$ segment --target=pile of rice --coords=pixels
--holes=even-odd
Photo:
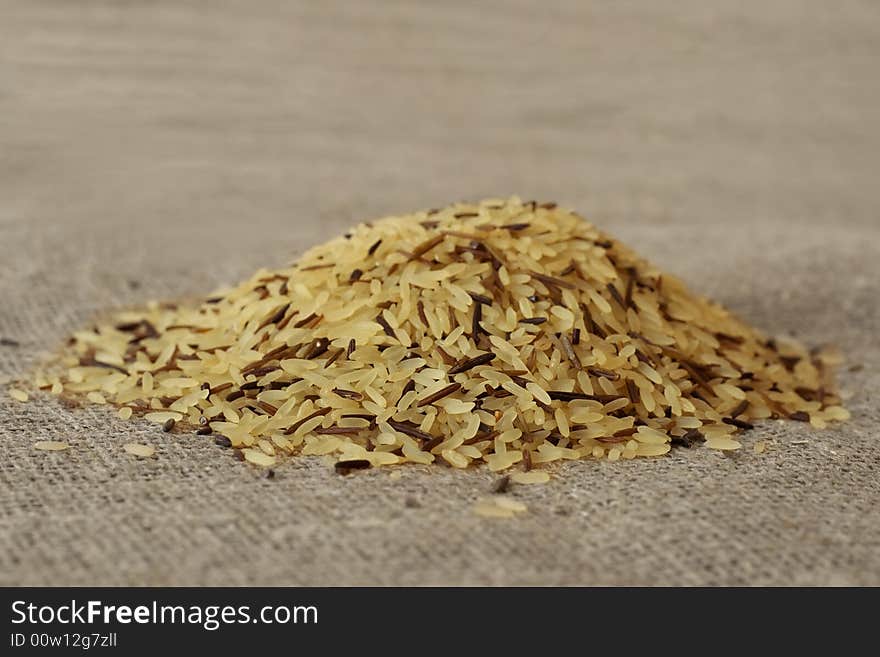
[[[358,466],[441,462],[460,469],[484,461],[493,472],[517,466],[526,470],[561,459],[625,459],[666,454],[675,443],[729,451],[742,447],[736,435],[764,418],[791,418],[820,426],[849,417],[834,391],[829,362],[820,353],[768,339],[718,305],[697,296],[571,211],[514,198],[453,206],[361,224],[343,236],[311,249],[289,268],[257,271],[250,280],[194,304],[152,303],[145,309],[121,312],[71,338],[61,364],[38,375],[37,387],[70,398],[115,405],[121,417],[141,416],[171,428],[211,435],[256,465],[271,466],[280,454],[331,455]]]

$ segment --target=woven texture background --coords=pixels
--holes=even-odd
[[[263,584],[880,584],[880,443],[878,437],[880,378],[880,190],[876,178],[880,165],[880,6],[875,2],[822,3],[766,0],[709,8],[716,3],[596,2],[291,3],[248,0],[205,6],[194,2],[4,0],[0,6],[0,336],[21,344],[0,344],[0,378],[20,377],[70,332],[104,309],[157,298],[201,294],[263,266],[278,265],[355,221],[462,199],[515,193],[571,207],[768,332],[839,345],[849,359],[840,376],[854,420],[822,433],[796,423],[762,424],[733,458],[699,449],[627,463],[569,463],[545,486],[513,488],[530,512],[508,521],[479,518],[469,510],[495,479],[489,472],[405,467],[398,482],[384,469],[340,478],[320,459],[285,462],[271,482],[201,437],[163,434],[152,424],[120,421],[103,407],[69,411],[48,397],[23,405],[0,393],[0,584]],[[157,445],[158,458],[141,462],[121,451],[129,440]],[[39,439],[67,440],[74,447],[63,453],[37,453],[31,445]],[[769,441],[763,456],[750,450],[756,440]]]

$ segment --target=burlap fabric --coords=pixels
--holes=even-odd
[[[105,408],[66,409],[49,397],[22,405],[0,393],[0,584],[263,584],[880,584],[878,345],[880,102],[876,79],[880,40],[880,14],[872,3],[753,2],[720,9],[696,0],[683,3],[388,3],[224,3],[221,10],[180,2],[72,3],[6,0],[0,22],[0,335],[21,345],[0,344],[0,376],[12,380],[99,310],[160,297],[200,294],[262,266],[278,264],[359,219],[467,198],[514,193],[575,206],[597,223],[768,332],[839,344],[849,359],[841,377],[854,420],[822,433],[796,423],[762,425],[732,459],[706,450],[677,450],[668,458],[610,464],[570,463],[546,486],[513,488],[530,511],[510,521],[479,518],[469,510],[495,479],[489,472],[406,467],[397,482],[383,469],[340,478],[321,460],[292,460],[270,481],[199,436],[162,434],[153,424],[120,421]],[[137,461],[120,450],[129,440],[157,445],[158,459]],[[65,453],[40,453],[31,446],[38,439],[65,439],[74,447]],[[756,440],[768,441],[766,454],[750,450]]]

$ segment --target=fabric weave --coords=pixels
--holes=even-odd
[[[826,14],[783,0],[711,10],[695,0],[669,9],[653,3],[559,3],[558,14],[536,17],[527,3],[430,5],[390,4],[374,15],[352,5],[249,2],[206,14],[195,5],[166,2],[96,3],[87,13],[61,4],[12,0],[0,25],[0,133],[0,336],[0,379],[20,378],[67,335],[107,308],[202,293],[288,259],[359,220],[469,198],[511,194],[560,201],[768,333],[839,345],[848,360],[839,374],[853,420],[819,433],[799,423],[765,423],[745,436],[745,449],[730,458],[706,449],[676,450],[667,458],[564,465],[547,485],[510,488],[529,510],[510,519],[482,518],[471,511],[496,478],[486,470],[404,467],[398,481],[382,470],[339,476],[322,459],[292,459],[271,480],[204,438],[118,418],[106,407],[67,408],[47,396],[22,404],[0,391],[0,585],[707,584],[880,584],[880,448],[878,444],[880,227],[877,222],[880,108],[873,63],[880,54],[880,15],[866,3],[840,2]],[[121,449],[129,441],[157,446],[157,458],[140,460]],[[37,440],[65,440],[70,450],[44,453],[31,447]]]

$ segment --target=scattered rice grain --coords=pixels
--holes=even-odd
[[[134,456],[146,458],[152,457],[155,453],[154,447],[148,445],[137,443],[128,443],[123,446],[124,451]]]

